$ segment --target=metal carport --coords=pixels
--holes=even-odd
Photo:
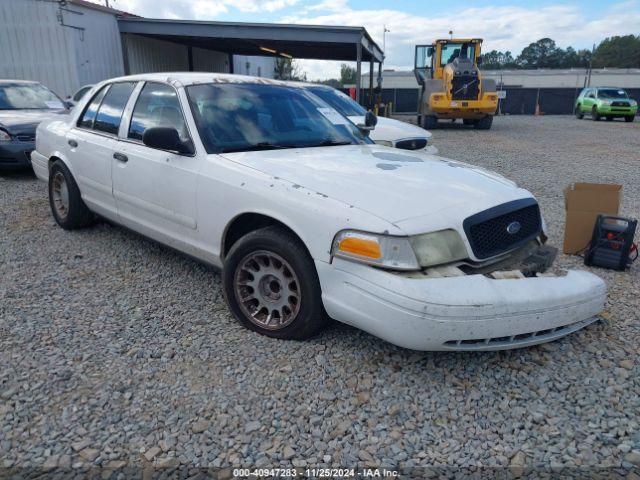
[[[124,39],[130,34],[143,36],[193,47],[214,50],[232,55],[271,56],[280,56],[305,59],[353,61],[357,62],[356,99],[360,101],[362,62],[370,62],[370,94],[372,94],[374,63],[378,63],[379,73],[383,60],[383,52],[372,39],[364,27],[305,25],[198,21],[140,18],[118,18],[119,30]],[[125,69],[128,73],[127,59],[125,50]]]

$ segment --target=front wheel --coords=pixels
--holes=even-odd
[[[593,106],[591,112],[591,116],[594,121],[598,121],[600,120],[600,116],[597,110],[597,106]]]
[[[493,116],[492,115],[488,115],[476,121],[474,125],[475,128],[481,130],[488,130],[491,128],[493,120]]]
[[[631,115],[629,116],[625,116],[625,122],[633,122],[635,118],[635,115]]]
[[[584,115],[584,114],[581,110],[581,106],[579,105],[576,106],[575,115],[577,119],[583,119]]]
[[[66,165],[60,161],[56,161],[52,166],[49,173],[49,198],[51,210],[55,220],[63,229],[70,230],[81,228],[90,225],[95,218],[84,202],[81,197],[80,191],[76,182]]]
[[[325,326],[328,318],[325,312],[321,297],[321,289],[314,263],[304,246],[294,235],[279,227],[267,227],[252,232],[243,237],[233,245],[225,261],[222,275],[224,296],[233,314],[242,325],[266,336],[283,339],[307,339],[319,333]]]
[[[422,118],[422,128],[426,129],[427,130],[436,129],[438,125],[438,120],[436,116],[434,115],[423,115]]]

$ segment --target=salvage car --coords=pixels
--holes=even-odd
[[[38,82],[21,80],[0,80],[0,169],[30,167],[30,155],[35,147],[36,126],[43,120],[59,114],[67,114],[68,110],[64,102],[54,93]]]
[[[597,121],[603,118],[610,121],[616,118],[623,118],[627,122],[633,122],[638,109],[637,102],[631,98],[624,89],[613,87],[584,88],[576,100],[575,110],[575,114],[578,119],[582,119],[585,114],[589,114],[593,120]]]
[[[408,150],[414,150],[421,153],[438,154],[438,149],[431,142],[432,133],[418,126],[390,118],[379,117],[375,128],[370,134],[370,138],[377,144]],[[364,124],[366,109],[350,97],[330,86],[300,83],[298,84],[317,96],[344,116],[348,118],[355,124]]]
[[[223,74],[167,73],[123,77],[103,82],[76,107],[68,119],[49,120],[38,127],[37,148],[32,157],[37,177],[47,182],[53,219],[65,230],[91,225],[96,214],[222,269],[223,290],[231,312],[245,327],[279,339],[306,339],[320,332],[330,318],[353,325],[399,346],[421,350],[491,350],[520,347],[554,340],[594,322],[603,307],[606,286],[599,277],[580,270],[556,276],[542,273],[554,259],[554,250],[546,245],[545,227],[537,201],[530,193],[498,175],[452,160],[374,144],[366,134],[376,121],[370,112],[361,129],[303,88],[272,80]]]

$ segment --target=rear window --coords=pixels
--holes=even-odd
[[[93,129],[115,135],[117,135],[124,109],[134,88],[135,84],[131,82],[113,83],[104,97],[100,106],[94,122]]]

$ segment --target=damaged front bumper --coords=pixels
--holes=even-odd
[[[558,277],[545,276],[513,279],[493,279],[481,274],[439,278],[406,276],[335,258],[331,264],[317,261],[316,265],[322,289],[322,299],[327,312],[334,319],[354,326],[401,347],[418,350],[498,350],[523,347],[554,340],[577,330],[597,320],[596,315],[603,310],[606,293],[604,282],[598,276],[582,271],[569,271],[566,276]]]

